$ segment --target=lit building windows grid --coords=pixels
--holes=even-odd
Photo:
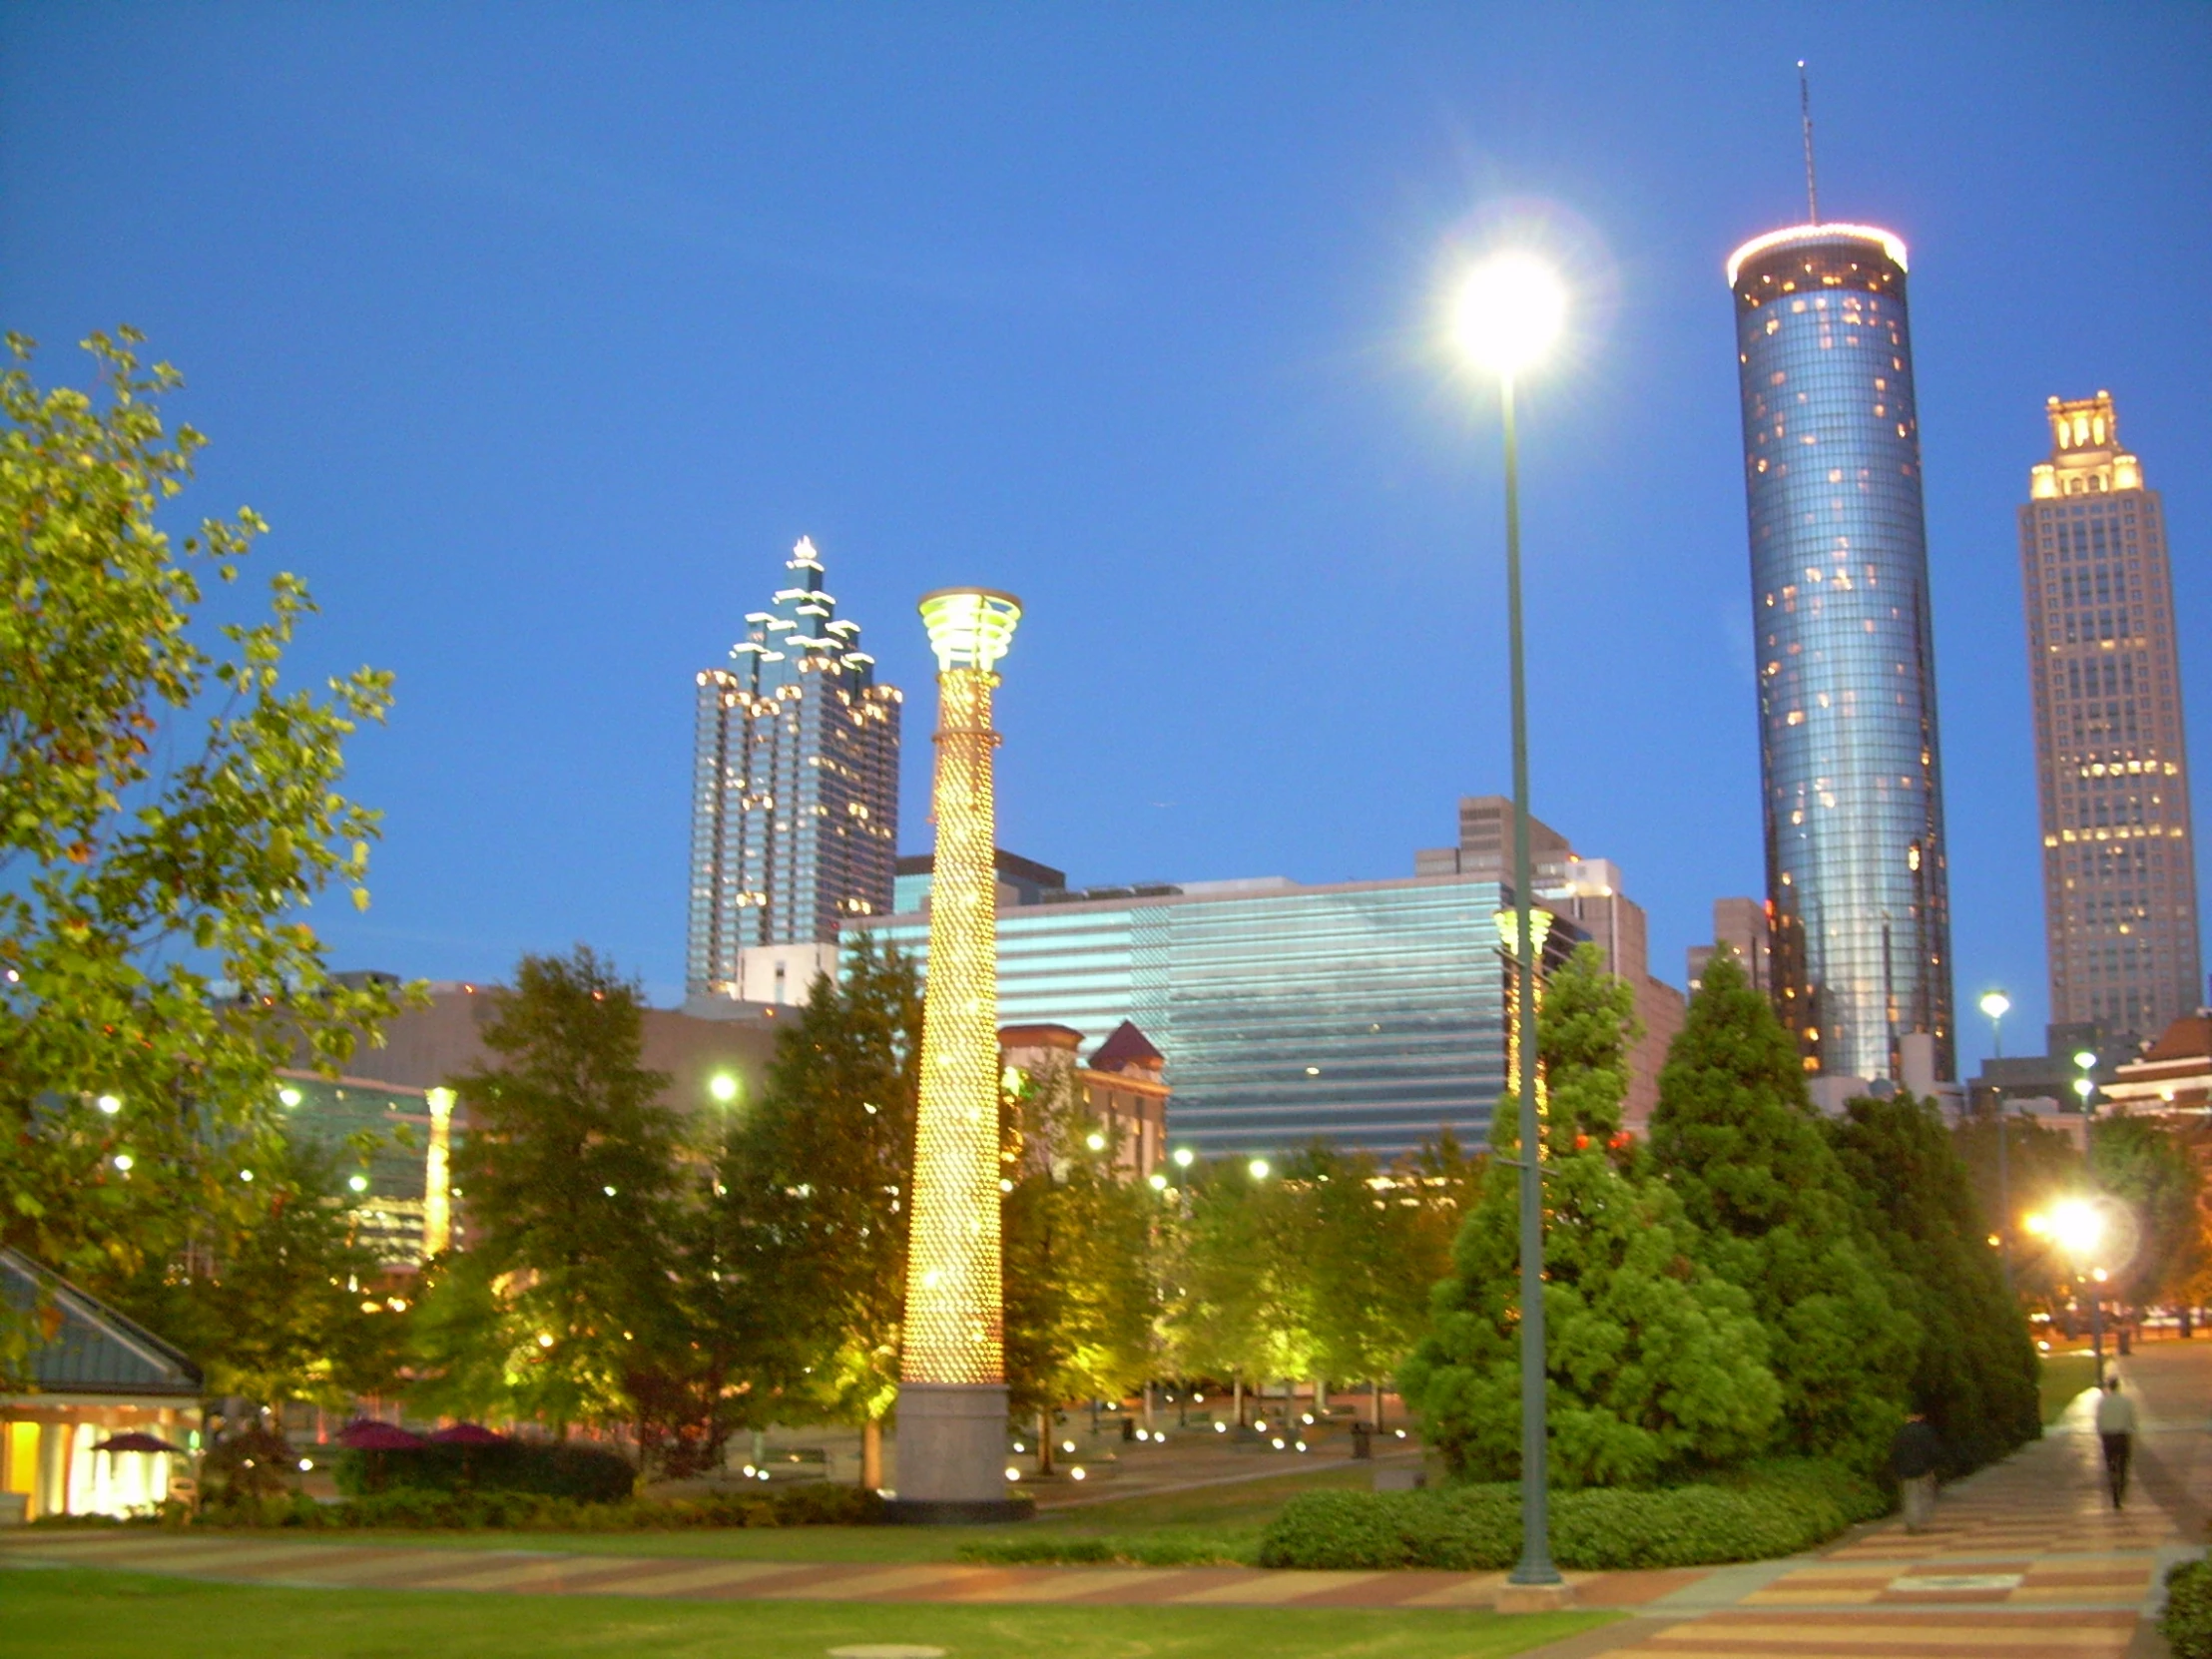
[[[1391,1157],[1430,1139],[1447,1123],[1464,1145],[1482,1146],[1505,1072],[1504,979],[1493,915],[1507,900],[1495,881],[1430,879],[1223,897],[1187,895],[1013,907],[998,913],[999,1017],[1004,1024],[1057,1023],[1075,1027],[1094,1043],[1130,1019],[1168,1056],[1171,1141],[1207,1155],[1286,1151],[1318,1137]],[[926,960],[926,920],[900,915],[876,930],[880,937]],[[1573,929],[1560,927],[1554,949],[1572,948]]]
[[[1877,239],[1831,235],[1773,246],[1738,271],[1736,293],[1760,692],[1769,893],[1774,906],[1778,1002],[1810,1068],[1843,1075],[1896,1076],[1896,1039],[1918,1029],[1935,1035],[1940,1074],[1952,1070],[1947,888],[1917,421],[1903,274]]]

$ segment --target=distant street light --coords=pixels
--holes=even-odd
[[[708,1092],[716,1102],[727,1105],[736,1101],[741,1093],[739,1079],[730,1072],[717,1072],[708,1082]]]
[[[1516,377],[1539,362],[1562,330],[1567,294],[1556,274],[1534,255],[1515,251],[1495,256],[1469,274],[1459,291],[1453,317],[1455,341],[1468,360],[1497,379],[1504,455],[1505,536],[1513,793],[1516,1012],[1524,1055],[1518,1078],[1519,1163],[1522,1552],[1509,1580],[1518,1585],[1556,1585],[1564,1582],[1549,1554],[1542,1193],[1535,1057],[1537,948],[1533,926],[1528,753],[1518,488],[1518,450],[1514,395]]]

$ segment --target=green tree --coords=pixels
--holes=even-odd
[[[911,960],[863,935],[843,955],[840,980],[819,977],[797,1019],[781,1032],[763,1098],[733,1129],[720,1155],[717,1250],[725,1285],[744,1298],[758,1334],[746,1363],[755,1421],[830,1419],[861,1427],[863,1485],[881,1485],[881,1429],[898,1389],[922,998]]]
[[[1407,1168],[1384,1174],[1372,1154],[1342,1152],[1318,1145],[1293,1162],[1292,1179],[1304,1183],[1309,1215],[1307,1263],[1312,1285],[1312,1319],[1316,1370],[1322,1378],[1352,1382],[1391,1377],[1425,1331],[1429,1295],[1449,1270],[1448,1255],[1434,1260],[1423,1248],[1438,1230],[1424,1225],[1427,1194]]]
[[[1182,1377],[1242,1378],[1255,1385],[1313,1375],[1315,1351],[1307,1205],[1301,1184],[1258,1160],[1223,1159],[1196,1166],[1183,1177],[1181,1216],[1170,1249],[1165,1327],[1174,1372]]]
[[[1121,1168],[1116,1133],[1086,1109],[1071,1069],[1061,1064],[1032,1074],[1005,1095],[1004,1156],[1010,1188],[1002,1200],[1003,1341],[1010,1409],[1021,1415],[1047,1413],[1071,1398],[1119,1397],[1154,1374],[1158,1299],[1154,1258],[1158,1197]],[[1050,1468],[1051,1435],[1040,1431],[1040,1466]]]
[[[2017,1303],[2007,1293],[1964,1167],[1934,1104],[1903,1095],[1850,1101],[1841,1120],[1824,1120],[1823,1128],[1847,1172],[1873,1203],[1876,1232],[1889,1258],[1899,1269],[1907,1308],[1922,1332],[1909,1396],[1930,1415],[1942,1438],[1949,1467],[1957,1473],[1977,1466],[2040,1434],[2036,1357]]]
[[[1701,1266],[1699,1236],[1671,1189],[1645,1167],[1639,1149],[1619,1135],[1633,1003],[1627,985],[1607,974],[1596,948],[1584,944],[1550,977],[1539,1021],[1539,1044],[1549,1090],[1544,1167],[1548,1400],[1553,1476],[1563,1485],[1650,1483],[1741,1462],[1767,1447],[1780,1417],[1781,1390],[1767,1367],[1767,1341],[1744,1292]],[[1400,1371],[1400,1384],[1455,1478],[1508,1479],[1519,1473],[1518,1134],[1513,1100],[1496,1112],[1481,1193],[1454,1246],[1454,1275],[1434,1291],[1430,1331]]]
[[[299,1039],[332,1070],[396,1005],[389,989],[337,984],[301,908],[334,882],[366,906],[365,863],[378,819],[338,793],[344,738],[388,706],[390,676],[365,668],[314,693],[281,684],[281,654],[312,603],[295,576],[274,575],[267,620],[209,629],[198,615],[204,580],[233,581],[264,523],[248,508],[174,542],[157,520],[189,480],[202,436],[188,427],[166,430],[158,403],[183,382],[170,365],[142,366],[133,329],[85,340],[98,377],[93,393],[34,384],[30,340],[8,335],[13,365],[0,374],[0,576],[10,601],[0,612],[0,1239],[103,1291],[163,1265],[196,1234],[246,1218],[253,1205],[229,1176],[238,1144],[251,1142],[274,1113],[275,1073]],[[0,1313],[0,1371],[28,1333],[20,1318]]]
[[[222,1234],[201,1237],[175,1260],[148,1266],[116,1289],[116,1304],[190,1353],[206,1369],[211,1395],[238,1395],[267,1408],[301,1399],[341,1410],[358,1394],[381,1391],[395,1383],[406,1352],[407,1298],[386,1295],[375,1255],[355,1242],[330,1158],[320,1149],[273,1136],[242,1157],[232,1177],[247,1195],[242,1208],[225,1214]]]
[[[2203,1182],[2199,1166],[2173,1131],[2146,1116],[2101,1117],[2090,1126],[2086,1164],[2090,1180],[2126,1214],[2125,1259],[2110,1262],[2110,1296],[2121,1304],[2137,1306],[2178,1297],[2197,1272],[2201,1258],[2199,1203]]]
[[[516,1411],[554,1422],[628,1420],[635,1412],[627,1382],[637,1357],[640,1328],[665,1306],[684,1198],[678,1118],[657,1100],[669,1079],[643,1067],[641,991],[586,945],[566,957],[524,955],[512,987],[495,992],[481,1038],[500,1062],[454,1080],[468,1129],[454,1154],[454,1173],[469,1206],[468,1247],[505,1316]]]
[[[1721,955],[1712,964],[1662,1067],[1650,1131],[1651,1158],[1701,1232],[1700,1260],[1747,1294],[1770,1339],[1770,1366],[1783,1390],[1783,1449],[1802,1455],[1833,1456],[1866,1473],[1881,1468],[1904,1416],[1921,1331],[1905,1307],[1911,1296],[1877,1241],[1867,1203],[1821,1132],[1791,1037],[1733,959]]]
[[[2026,1228],[2026,1217],[2047,1213],[2060,1200],[2085,1193],[2091,1188],[2084,1154],[2069,1134],[2014,1114],[2005,1126],[2005,1178],[2000,1184],[1997,1163],[1997,1123],[1993,1112],[1974,1116],[1952,1129],[1953,1145],[1967,1169],[1977,1212],[1994,1226],[2006,1211],[1999,1188],[2008,1189],[2012,1231],[2011,1267],[2014,1290],[2023,1300],[2054,1308],[2060,1283],[2068,1278],[2070,1267]]]

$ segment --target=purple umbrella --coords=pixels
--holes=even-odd
[[[429,1437],[432,1441],[473,1445],[505,1443],[506,1437],[480,1424],[463,1421],[435,1431]]]
[[[378,1450],[417,1448],[427,1443],[422,1437],[400,1427],[371,1419],[354,1419],[338,1431],[337,1439],[340,1444],[353,1449]]]
[[[95,1444],[92,1449],[99,1452],[121,1452],[182,1453],[183,1449],[154,1435],[140,1431],[129,1431],[109,1437]]]

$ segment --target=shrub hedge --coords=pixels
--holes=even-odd
[[[2212,1659],[2212,1563],[2200,1561],[2179,1564],[2170,1570],[2166,1579],[2167,1601],[2158,1625],[2176,1659]]]
[[[1877,1488],[1833,1464],[1795,1460],[1758,1465],[1738,1482],[1652,1489],[1588,1488],[1557,1493],[1551,1498],[1552,1554],[1561,1566],[1590,1570],[1683,1566],[1788,1555],[1814,1546],[1855,1522],[1886,1512],[1889,1500]],[[1397,1493],[1312,1492],[1294,1497],[1264,1531],[1258,1558],[1263,1566],[1335,1569],[1428,1568],[1483,1571],[1508,1567],[1517,1561],[1521,1542],[1518,1486],[1499,1482]]]
[[[346,1448],[339,1452],[332,1467],[339,1490],[350,1497],[404,1488],[446,1492],[480,1491],[525,1492],[605,1504],[630,1498],[636,1486],[636,1470],[626,1458],[604,1448],[561,1442],[509,1440],[488,1444],[433,1442],[419,1447],[374,1451]]]
[[[294,1493],[283,1498],[211,1505],[201,1515],[201,1525],[342,1530],[368,1528],[587,1532],[793,1525],[872,1524],[881,1522],[883,1501],[877,1492],[852,1486],[823,1483],[772,1491],[715,1493],[692,1499],[595,1502],[535,1492],[491,1490],[446,1491],[401,1485],[327,1504]]]
[[[1050,1534],[973,1540],[956,1545],[955,1559],[996,1564],[1126,1564],[1156,1566],[1254,1565],[1257,1557],[1253,1540],[1204,1534],[1163,1532],[1128,1535],[1056,1536]]]

